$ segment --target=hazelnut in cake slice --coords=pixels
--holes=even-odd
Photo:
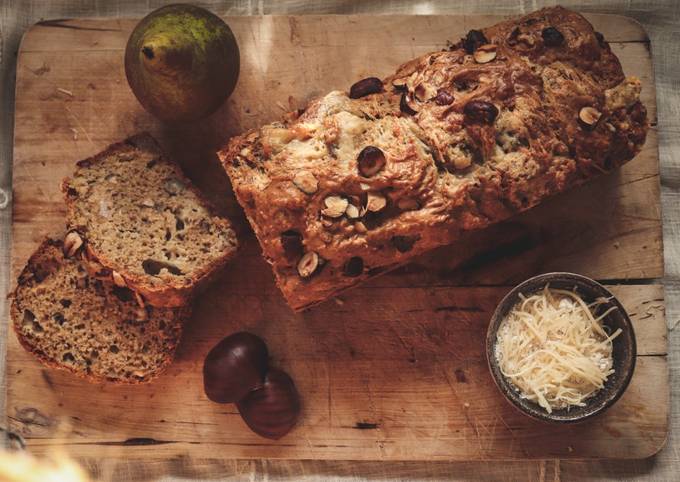
[[[434,248],[451,243],[467,231],[483,228],[526,210],[552,196],[612,170],[633,158],[642,148],[648,127],[646,111],[640,100],[640,81],[626,77],[605,39],[581,15],[557,6],[471,32],[451,49],[428,53],[401,66],[387,79],[368,78],[354,84],[349,92],[334,91],[311,102],[305,111],[231,139],[219,156],[266,256],[271,263],[280,289],[293,309],[303,309]]]
[[[165,156],[153,138],[147,134],[141,134],[111,146],[96,156],[79,162],[72,177],[64,180],[62,187],[66,200],[68,234],[65,241],[72,246],[84,244],[86,257],[98,266],[98,271],[108,273],[114,283],[121,287],[127,287],[141,294],[149,305],[165,307],[180,306],[188,302],[198,288],[206,283],[234,254],[237,248],[237,240],[229,221],[215,214],[210,205],[182,172],[179,165]]]
[[[182,324],[189,317],[190,306],[178,308],[157,308],[139,303],[135,293],[127,288],[117,286],[110,278],[100,279],[89,274],[82,257],[82,247],[64,246],[61,240],[46,239],[31,257],[19,276],[16,289],[12,295],[10,312],[14,330],[22,346],[48,366],[70,371],[93,382],[134,383],[146,382],[156,377],[172,362],[182,331]]]

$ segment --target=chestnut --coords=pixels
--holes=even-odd
[[[479,46],[484,45],[489,43],[487,39],[482,31],[473,29],[469,31],[464,40],[462,40],[462,44],[467,54],[473,54]]]
[[[237,408],[248,427],[260,436],[271,439],[279,439],[288,433],[296,424],[301,410],[300,398],[293,381],[290,376],[281,370],[271,369],[267,374],[262,386],[249,393],[241,400],[237,402]]]
[[[475,122],[489,124],[493,124],[499,113],[498,108],[493,104],[489,102],[481,100],[471,100],[464,106],[463,110],[466,122]]]
[[[562,45],[565,39],[563,34],[557,29],[553,27],[548,27],[542,30],[542,37],[546,46],[551,47],[556,47]]]
[[[247,332],[239,332],[226,337],[211,349],[205,360],[203,368],[204,391],[207,397],[214,402],[221,403],[233,403],[239,401],[252,391],[262,386],[268,369],[268,349],[263,340],[257,336]]]

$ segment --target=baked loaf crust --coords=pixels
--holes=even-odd
[[[133,383],[146,382],[156,377],[172,362],[182,331],[182,324],[190,316],[190,308],[154,308],[150,306],[140,306],[133,292],[126,288],[117,287],[109,280],[90,276],[78,250],[69,258],[64,255],[64,246],[61,240],[46,239],[31,257],[19,276],[16,290],[13,294],[10,311],[14,329],[22,346],[47,366],[67,370],[94,382]]]
[[[273,266],[278,285],[292,308],[300,310],[436,247],[448,244],[467,231],[482,228],[537,205],[542,200],[615,168],[636,156],[644,142],[648,126],[645,107],[639,101],[640,81],[624,77],[620,64],[603,38],[581,15],[559,7],[549,8],[478,31],[474,30],[448,50],[426,54],[405,64],[386,80],[368,78],[354,84],[349,93],[336,91],[313,101],[303,112],[232,139],[219,156],[262,247],[263,254]]]
[[[126,286],[140,293],[149,304],[161,307],[183,306],[236,252],[237,242],[235,234],[227,220],[214,214],[212,208],[181,170],[180,166],[165,156],[153,138],[147,134],[141,134],[113,145],[94,157],[78,162],[74,174],[62,184],[68,210],[67,223],[69,231],[65,241],[71,245],[85,243],[87,257],[92,263],[99,263],[95,270],[100,274],[107,272],[118,286]]]

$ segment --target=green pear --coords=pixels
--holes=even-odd
[[[132,91],[145,109],[163,121],[172,122],[187,122],[205,117],[217,110],[234,90],[238,78],[240,57],[237,43],[231,29],[217,16],[202,8],[184,4],[176,4],[157,9],[141,20],[132,33],[127,43],[125,55],[125,67],[127,79]]]

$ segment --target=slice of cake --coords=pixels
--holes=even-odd
[[[95,382],[134,383],[146,382],[154,378],[172,362],[181,335],[182,325],[189,315],[190,308],[158,308],[141,304],[133,291],[116,285],[110,280],[97,278],[89,274],[81,257],[82,252],[65,250],[61,240],[46,239],[31,257],[19,277],[17,287],[13,294],[10,311],[14,329],[21,344],[47,366],[67,370]]]
[[[237,241],[229,221],[216,215],[208,203],[181,170],[178,164],[168,159],[150,135],[142,134],[111,146],[96,156],[79,162],[72,177],[64,181],[62,187],[68,208],[67,225],[70,232],[65,241],[72,245],[84,245],[89,258],[99,262],[117,285],[139,292],[149,304],[156,306],[180,306],[186,303],[201,286],[233,256],[237,248]]]

